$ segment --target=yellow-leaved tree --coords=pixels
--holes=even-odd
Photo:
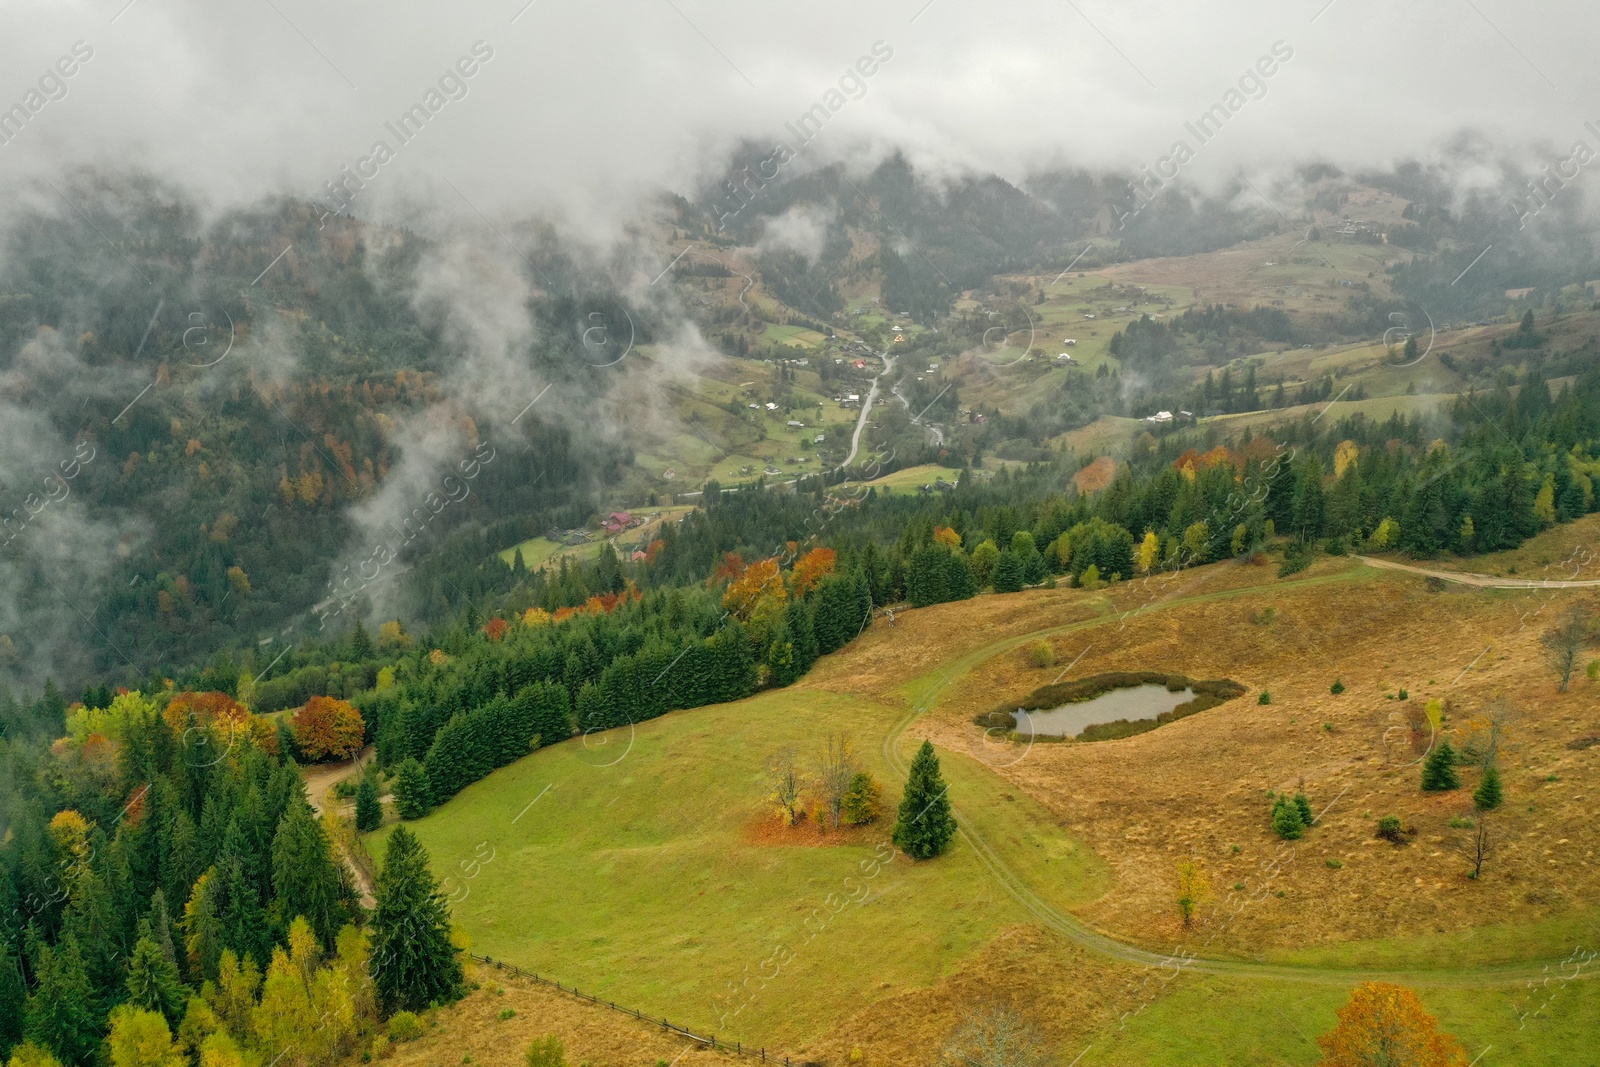
[[[117,1007],[110,1014],[110,1032],[106,1041],[111,1067],[187,1067],[188,1060],[181,1047],[174,1042],[166,1020],[160,1013],[125,1004]]]
[[[1160,541],[1158,536],[1153,530],[1146,533],[1138,551],[1137,564],[1140,573],[1148,574],[1152,572],[1159,561],[1160,551]]]
[[[1438,1030],[1436,1018],[1424,1010],[1415,993],[1406,987],[1382,982],[1363,982],[1354,989],[1348,1003],[1338,1011],[1339,1022],[1335,1029],[1317,1039],[1325,1054],[1320,1067],[1464,1067],[1467,1063],[1464,1047],[1453,1037]]]

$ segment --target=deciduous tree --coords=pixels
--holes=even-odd
[[[292,717],[291,726],[295,741],[301,752],[311,761],[348,759],[362,747],[365,725],[360,713],[349,701],[323,696],[314,696]]]
[[[841,811],[844,799],[859,768],[859,763],[849,736],[841,732],[830,734],[826,739],[816,765],[817,788],[832,828],[837,828],[841,822]]]
[[[769,758],[766,770],[767,779],[772,790],[770,797],[776,805],[785,825],[792,825],[795,820],[799,804],[803,778],[794,746],[790,745],[780,749]]]
[[[110,1033],[106,1041],[110,1067],[187,1067],[187,1058],[180,1047],[174,1043],[167,1020],[158,1012],[124,1003],[110,1013]]]
[[[1465,1049],[1452,1037],[1437,1030],[1437,1019],[1425,1011],[1415,993],[1405,987],[1383,982],[1364,982],[1355,988],[1348,1003],[1338,1011],[1339,1022],[1334,1030],[1317,1039],[1325,1054],[1320,1067],[1466,1067]]]
[[[1566,693],[1572,676],[1580,661],[1582,652],[1588,639],[1589,623],[1587,614],[1581,606],[1573,606],[1557,626],[1542,637],[1546,663],[1559,679],[1559,690]]]
[[[1179,862],[1177,866],[1177,884],[1176,901],[1183,923],[1186,928],[1192,924],[1194,914],[1199,907],[1211,898],[1212,892],[1210,880],[1198,860],[1190,859]]]

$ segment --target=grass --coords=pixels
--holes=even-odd
[[[1170,983],[1171,989],[1126,1022],[1126,1028],[1096,1040],[1081,1062],[1083,1066],[1197,1063],[1225,1063],[1239,1067],[1258,1065],[1317,1064],[1322,1054],[1314,1039],[1332,1029],[1349,992],[1335,987],[1192,976]],[[1592,1058],[1593,1020],[1600,1016],[1600,982],[1589,980],[1528,987],[1522,985],[1501,989],[1419,989],[1424,1006],[1439,1018],[1441,1028],[1463,1042],[1469,1059],[1494,1046],[1483,1062],[1516,1064],[1526,1067],[1566,1065]]]
[[[934,480],[941,477],[953,485],[958,481],[962,470],[934,464],[926,464],[918,466],[905,468],[868,482],[842,482],[835,490],[840,491],[868,486],[876,487],[880,493],[888,492],[915,493],[925,484],[933,484]]]
[[[935,981],[1026,913],[987,878],[977,858],[959,841],[937,861],[913,864],[903,858],[878,866],[893,809],[861,842],[824,848],[755,843],[746,828],[765,811],[761,765],[768,754],[786,742],[812,749],[828,730],[851,730],[868,768],[886,784],[886,806],[896,802],[899,783],[890,780],[875,743],[899,713],[883,704],[831,694],[782,690],[733,704],[672,714],[646,724],[545,749],[469,788],[439,811],[413,825],[455,898],[454,912],[479,952],[537,970],[611,999],[716,1032],[779,1041],[817,1034],[864,1003]],[[1089,900],[1108,886],[1105,865],[1059,830],[1038,805],[969,759],[949,759],[951,789],[987,837],[1007,842],[1028,872],[1060,906]]]
[[[927,709],[898,740],[901,759],[930,732],[967,827],[977,831],[1031,891],[1099,927],[1166,952],[1184,936],[1171,914],[1167,876],[1177,855],[1199,855],[1216,884],[1261,890],[1256,903],[1217,932],[1205,954],[1326,968],[1439,971],[1419,979],[1425,1002],[1474,1054],[1492,1041],[1511,1063],[1580,1062],[1584,1023],[1600,1007],[1600,983],[1444,988],[1465,970],[1564,957],[1574,945],[1594,946],[1587,831],[1564,813],[1579,804],[1587,770],[1561,745],[1583,712],[1577,698],[1547,702],[1518,756],[1561,783],[1517,786],[1540,804],[1538,817],[1572,827],[1551,852],[1520,846],[1497,861],[1490,878],[1471,884],[1438,844],[1459,804],[1438,804],[1415,790],[1414,771],[1382,762],[1383,695],[1400,666],[1391,635],[1431,618],[1427,632],[1407,633],[1404,668],[1432,678],[1477,654],[1479,637],[1523,654],[1536,637],[1513,630],[1527,598],[1482,591],[1440,599],[1412,578],[1321,559],[1292,582],[1272,580],[1270,568],[1207,567],[1149,587],[1131,582],[1094,592],[1044,589],[903,613],[894,628],[875,627],[795,687],[545,749],[465,790],[442,810],[415,824],[477,950],[580,985],[585,991],[745,1042],[829,1050],[810,1057],[840,1062],[856,1043],[870,1049],[871,1062],[927,1062],[962,1012],[985,998],[1012,996],[1039,1012],[1060,1010],[1064,1061],[1089,1046],[1082,1063],[1316,1063],[1316,1038],[1343,1002],[1352,979],[1326,984],[1187,975],[1129,992],[1140,972],[1045,936],[959,838],[945,857],[871,870],[888,821],[831,847],[768,843],[750,831],[763,810],[762,760],[781,744],[811,749],[830,730],[849,730],[867,767],[885,784],[887,811],[900,783],[887,772],[878,742],[916,705]],[[990,752],[977,763],[970,715],[1053,677],[1026,666],[1023,647],[1046,638],[1076,674],[1157,666],[1208,677],[1273,678],[1270,708],[1241,701],[1138,739]],[[1327,806],[1321,822],[1270,880],[1258,873],[1275,845],[1262,821],[1264,789],[1295,790]],[[1423,828],[1404,850],[1373,841],[1372,811],[1395,810]],[[1522,654],[1485,682],[1516,696],[1546,684]],[[1530,816],[1500,816],[1511,840],[1543,845]],[[1273,647],[1249,620],[1274,607]],[[1470,675],[1453,694],[1470,711]],[[1342,676],[1347,695],[1327,694],[1329,677]]]

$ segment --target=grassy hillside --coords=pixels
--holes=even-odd
[[[1584,813],[1594,759],[1566,742],[1594,728],[1591,686],[1557,697],[1533,650],[1539,631],[1518,625],[1536,594],[1489,590],[1432,593],[1422,579],[1330,558],[1288,581],[1263,568],[1223,565],[1101,591],[1038,590],[903,613],[825,661],[798,687],[554,746],[497,772],[416,825],[477,949],[723,1035],[790,1048],[832,1063],[861,1048],[872,1063],[927,1063],[964,1012],[999,999],[1033,1012],[1054,1046],[1096,1064],[1178,1063],[1203,1048],[1202,1062],[1316,1063],[1315,1042],[1364,970],[1399,971],[1474,1055],[1491,1042],[1525,1064],[1573,1063],[1600,995],[1593,981],[1558,988],[1535,1023],[1526,975],[1596,938],[1594,833]],[[814,747],[829,731],[846,730],[895,803],[888,751],[901,763],[924,734],[936,742],[967,833],[938,861],[882,863],[885,824],[819,841],[810,830],[778,835],[765,822],[763,760],[784,743]],[[972,726],[971,714],[1064,674],[1115,669],[1160,668],[1272,689],[1269,707],[1248,697],[1134,738],[1097,744],[1010,745]],[[1497,818],[1504,844],[1481,882],[1467,880],[1449,843],[1466,794],[1420,794],[1412,750],[1390,744],[1397,686],[1451,701],[1446,730],[1460,745],[1483,702],[1500,693],[1527,713],[1506,763],[1508,802]],[[1235,880],[1256,888],[1278,843],[1266,827],[1267,789],[1307,789],[1325,815],[1237,917],[1211,913],[1186,933],[1170,904],[1176,860],[1198,857],[1224,903]],[[1184,943],[1203,956],[1294,966],[1247,976],[1182,975],[1108,958],[1048,930],[1055,913],[1164,953]],[[1419,828],[1415,843],[1401,850],[1373,838],[1373,818],[1392,810]],[[1022,649],[1045,637],[1060,666],[1030,667]],[[1043,910],[1024,908],[1006,886],[1023,886]]]
[[[770,813],[761,771],[768,755],[785,744],[816,748],[831,730],[851,733],[869,769],[882,781],[888,777],[876,744],[898,713],[884,704],[833,694],[789,690],[658,720],[540,751],[469,789],[414,827],[458,898],[454,908],[478,951],[578,983],[583,988],[718,1033],[789,1041],[819,1033],[860,1005],[901,989],[929,984],[1026,913],[987,880],[977,860],[960,845],[937,863],[888,862],[887,821],[833,841],[805,831],[786,842],[762,837],[758,829]],[[991,833],[1023,850],[1054,901],[1064,907],[1091,899],[1108,887],[1105,866],[1050,823],[1038,806],[1001,788],[1001,783],[973,761],[947,761],[952,787]]]

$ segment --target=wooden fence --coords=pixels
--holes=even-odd
[[[509,963],[473,953],[471,958],[480,962],[561,991],[593,1004],[609,1008],[621,1014],[656,1025],[706,1047],[765,1062],[779,1063],[780,1057],[774,1052],[770,1056],[764,1046],[744,1050],[740,1041],[730,1043],[713,1035],[701,1035],[672,1023],[664,1017],[658,1018],[581,991],[575,986],[564,986],[558,981],[547,978]],[[786,1055],[780,1059],[784,1067],[794,1067]]]

